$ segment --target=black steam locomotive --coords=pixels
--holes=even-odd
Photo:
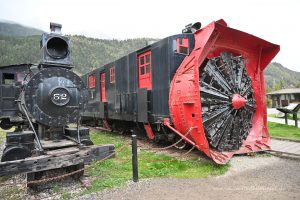
[[[109,145],[95,146],[90,139],[89,134],[89,129],[84,127],[80,127],[80,121],[81,115],[87,103],[88,93],[84,83],[78,75],[71,71],[70,49],[69,48],[70,38],[61,34],[61,24],[51,23],[50,26],[51,32],[43,34],[40,41],[41,53],[41,58],[39,64],[25,64],[5,66],[0,67],[0,127],[5,130],[15,127],[14,131],[8,132],[6,138],[6,145],[1,158],[0,167],[0,176],[27,172],[31,181],[36,179],[35,175],[44,171],[64,167],[76,169],[83,166],[83,164],[92,160],[97,160],[114,155],[114,145]],[[76,124],[76,126],[68,127],[71,123]]]

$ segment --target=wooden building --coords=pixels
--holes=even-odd
[[[268,97],[271,98],[272,102],[272,107],[282,107],[287,106],[291,103],[298,102],[300,102],[300,88],[291,88],[287,89],[283,89],[276,91],[275,91],[268,93],[267,94]]]

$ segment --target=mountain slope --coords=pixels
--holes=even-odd
[[[41,30],[29,27],[23,26],[19,24],[12,23],[0,22],[0,35],[13,36],[23,36],[36,35],[40,35],[44,32]]]
[[[283,88],[300,87],[300,72],[293,71],[285,67],[279,63],[274,62],[270,64],[269,64],[264,73],[265,77],[265,82],[268,88],[272,89],[273,90],[281,89]]]
[[[153,39],[146,38],[138,39],[133,39],[118,41],[120,40],[109,40],[89,38],[82,36],[75,36],[77,35],[71,37],[71,50],[72,54],[71,57],[72,61],[75,66],[75,71],[81,74],[87,73],[91,70],[114,60],[146,45],[146,42]],[[42,31],[14,24],[0,23],[0,29],[1,31],[6,34],[2,35],[0,30],[0,64],[1,66],[5,65],[25,63],[37,63],[39,59],[39,42]],[[265,69],[265,80],[267,91],[271,91],[284,88],[295,87],[300,87],[300,72],[293,71],[286,68],[279,63],[272,63]],[[29,36],[15,36],[22,33],[23,34],[32,34]]]
[[[148,40],[152,40],[147,38],[135,39],[131,39],[119,41],[120,40],[105,40],[101,39],[87,38],[83,36],[71,36],[71,56],[72,62],[75,66],[75,70],[81,74],[86,73],[92,69],[98,67],[114,60],[144,46]],[[25,37],[17,36],[12,37],[10,36],[0,36],[0,65],[7,65],[25,63],[37,63],[39,59],[39,44],[40,36],[29,36]]]

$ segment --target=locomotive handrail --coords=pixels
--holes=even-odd
[[[77,123],[77,141],[78,139],[77,143],[80,145],[82,145],[80,136],[79,127],[80,117],[78,114]]]
[[[21,107],[29,123],[32,130],[33,131],[38,144],[39,149],[42,153],[44,150],[37,134],[31,121],[29,117],[28,113],[24,104],[25,103],[21,103]]]

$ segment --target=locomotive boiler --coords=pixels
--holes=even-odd
[[[80,126],[80,119],[87,102],[88,94],[86,86],[80,77],[71,71],[72,67],[70,56],[70,38],[62,35],[60,31],[62,25],[51,22],[50,26],[51,32],[42,34],[40,45],[41,49],[41,56],[39,64],[24,64],[5,66],[0,67],[0,128],[8,130],[15,126],[15,129],[7,133],[6,140],[6,145],[1,158],[0,167],[0,176],[9,175],[19,173],[27,173],[27,178],[29,182],[41,178],[42,172],[49,170],[68,167],[68,171],[76,170],[83,168],[84,164],[93,160],[97,160],[114,156],[114,145],[108,145],[95,146],[90,139],[89,134],[89,129]],[[72,123],[76,125],[68,127]]]
[[[171,36],[156,42],[105,65],[83,76],[83,80],[89,87],[89,100],[87,108],[83,115],[85,123],[100,124],[107,128],[115,130],[131,130],[141,134],[145,133],[150,140],[172,142],[179,147],[189,145],[203,152],[219,164],[225,164],[235,154],[262,151],[270,149],[270,138],[266,124],[266,100],[263,71],[270,62],[279,51],[280,47],[257,37],[229,27],[224,20],[218,20],[201,29],[201,23],[187,25],[181,34]]]

